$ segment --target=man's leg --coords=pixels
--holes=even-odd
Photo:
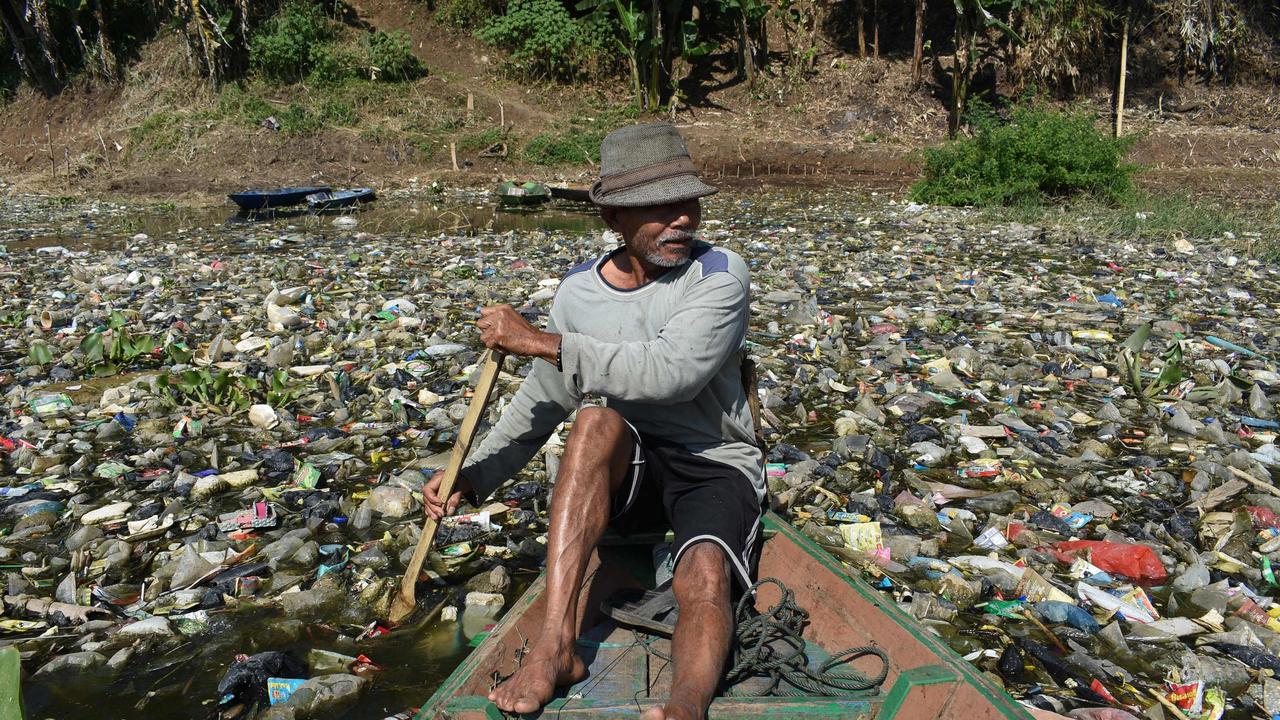
[[[673,586],[680,609],[672,641],[674,670],[674,678],[670,697],[664,708],[651,707],[643,715],[641,720],[701,720],[713,698],[724,669],[733,628],[730,594],[730,578],[727,558],[719,546],[710,542],[701,542],[687,548],[676,568]]]
[[[578,594],[590,555],[609,520],[612,498],[630,473],[635,441],[629,427],[616,411],[598,407],[585,407],[579,410],[566,444],[555,485],[549,523],[547,566],[546,612],[539,637],[518,671],[487,696],[503,711],[519,713],[534,712],[551,700],[556,686],[570,684],[585,677],[586,669],[575,651]]]

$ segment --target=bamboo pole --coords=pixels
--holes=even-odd
[[[1127,10],[1125,15],[1120,56],[1120,64],[1115,115],[1114,136],[1118,138],[1123,135],[1123,126],[1126,86],[1127,64],[1127,49],[1130,31],[1130,21],[1131,13]]]
[[[46,148],[51,164],[51,172],[52,178],[56,180],[56,158],[52,150],[51,138],[50,123],[46,122],[45,126],[46,134]]]
[[[455,443],[438,490],[438,496],[447,503],[466,457],[500,374],[505,353],[490,349],[485,356],[479,380],[455,439]],[[437,530],[438,521],[429,517],[425,521],[418,541],[390,610],[388,619],[392,625],[398,625],[408,618],[416,606],[415,588],[421,569]]]

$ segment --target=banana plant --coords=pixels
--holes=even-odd
[[[613,16],[620,31],[613,41],[627,59],[631,80],[632,90],[638,102],[645,104],[648,98],[648,71],[652,64],[651,56],[656,55],[658,46],[655,35],[651,30],[649,14],[641,5],[641,0],[581,0],[577,5],[577,11]]]
[[[1048,0],[1020,0],[989,2],[985,5],[982,0],[953,0],[956,16],[954,44],[954,59],[951,71],[952,88],[948,122],[949,135],[953,138],[957,135],[965,109],[970,85],[980,63],[987,55],[980,46],[981,34],[994,28],[1002,37],[1019,44],[1022,39],[1008,24],[989,11],[988,6],[998,8],[1005,14],[1021,5]]]
[[[673,97],[676,90],[672,81],[672,62],[679,57],[693,58],[710,52],[715,47],[698,41],[696,24],[682,20],[691,6],[690,0],[580,0],[576,6],[578,11],[611,15],[620,30],[615,42],[627,60],[634,94],[640,106],[652,110],[659,110],[665,98]]]
[[[616,40],[627,55],[632,77],[634,93],[637,98],[644,98],[646,94],[642,79],[643,74],[641,69],[647,67],[647,58],[655,49],[654,39],[648,34],[649,24],[644,12],[636,8],[634,2],[630,0],[624,4],[621,0],[614,0],[614,8],[623,31],[622,38]]]
[[[1151,323],[1144,323],[1122,344],[1117,357],[1117,370],[1120,377],[1127,387],[1142,403],[1155,397],[1162,392],[1181,383],[1184,375],[1182,367],[1184,354],[1182,340],[1176,338],[1170,341],[1164,352],[1159,357],[1164,362],[1158,373],[1153,371],[1147,372],[1142,352],[1152,330]]]
[[[765,19],[771,9],[771,3],[760,0],[720,0],[721,5],[737,20],[739,74],[746,79],[750,88],[754,88],[757,75],[762,68],[767,57],[768,44]]]

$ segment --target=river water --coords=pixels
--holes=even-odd
[[[942,555],[973,551],[946,545],[948,516],[902,511],[941,495],[910,492],[930,480],[1022,493],[1017,508],[975,504],[967,533],[1026,525],[1036,511],[1105,496],[1117,514],[1080,532],[1124,533],[1155,543],[1143,524],[1193,497],[1180,479],[1191,460],[1220,458],[1227,450],[1181,436],[1143,444],[1139,459],[1115,437],[1115,427],[1155,430],[1173,414],[1169,397],[1163,410],[1129,397],[1113,363],[1118,344],[1141,323],[1155,322],[1171,348],[1137,379],[1158,379],[1161,365],[1188,359],[1179,389],[1193,417],[1232,418],[1274,410],[1280,281],[1274,268],[1236,255],[1224,238],[1118,240],[989,220],[966,210],[921,207],[891,196],[841,191],[725,192],[705,201],[702,237],[738,251],[751,263],[754,299],[748,346],[759,359],[776,459],[808,473],[770,482],[808,533],[834,545],[843,542],[824,518],[828,509],[875,513],[891,549]],[[89,558],[69,558],[61,544],[86,509],[124,497],[141,508],[156,502],[147,483],[94,480],[33,456],[43,452],[87,455],[93,464],[145,455],[119,438],[100,442],[96,431],[101,392],[153,376],[174,362],[154,354],[111,365],[109,376],[85,366],[76,347],[86,328],[42,331],[38,319],[45,308],[106,325],[109,312],[204,349],[219,335],[245,347],[221,358],[239,373],[262,373],[263,354],[250,340],[278,337],[261,313],[271,289],[305,284],[315,295],[304,310],[327,325],[301,343],[313,362],[347,368],[366,382],[389,364],[404,369],[424,344],[457,343],[473,348],[456,359],[429,360],[420,380],[435,396],[422,410],[457,410],[466,366],[475,359],[474,310],[487,302],[530,302],[545,313],[548,291],[568,269],[610,247],[597,214],[588,206],[557,202],[536,212],[502,212],[485,192],[405,193],[394,193],[350,217],[285,215],[249,222],[222,206],[139,205],[81,198],[10,196],[1,228],[0,383],[6,396],[4,435],[29,440],[37,452],[5,458],[0,487],[77,485],[57,498],[69,508],[32,535],[33,520],[3,516],[0,560],[29,594],[51,597],[74,561],[80,591],[99,583]],[[355,606],[305,623],[280,615],[267,588],[258,598],[211,609],[201,629],[145,643],[121,671],[106,678],[28,677],[23,687],[30,717],[192,718],[213,712],[218,681],[238,653],[324,649],[367,657],[384,668],[344,718],[376,720],[421,704],[470,650],[457,621],[355,643],[351,627],[371,620]],[[327,477],[346,520],[369,490],[424,456],[449,449],[448,414],[422,437],[340,434],[360,463],[352,474]],[[193,472],[214,463],[203,443],[211,435],[219,453],[257,451],[271,442],[239,413],[187,407],[211,426],[208,437],[164,439],[184,410],[144,400],[133,406],[140,428]],[[918,616],[988,672],[1010,639],[988,628],[994,617],[968,605],[941,621],[933,604]],[[384,562],[357,580],[397,576],[407,526],[419,522],[417,514],[377,518],[363,531],[333,521],[316,531],[322,542],[386,549]],[[28,676],[52,659],[87,645],[108,655],[120,646],[108,630],[82,635],[72,627],[0,634],[0,643],[19,646]],[[538,570],[537,554],[518,546],[521,533],[540,532],[536,499],[511,499],[536,519],[486,539],[514,576],[507,606]],[[195,526],[134,548],[134,557],[108,581],[142,587],[160,562],[154,556],[197,541]],[[1027,449],[1000,432],[962,452],[955,428],[992,424],[1013,412],[1035,425]],[[907,606],[959,589],[906,570],[875,579]],[[26,428],[26,399],[65,391],[79,423]],[[389,386],[374,383],[345,420],[390,420]],[[398,296],[411,298],[424,322],[415,333],[397,332],[397,317],[376,317],[382,303]],[[324,387],[302,385],[293,410],[319,408],[317,425],[340,429]],[[1167,657],[1150,656],[1128,668],[1154,688],[1185,646],[1171,641]],[[881,499],[875,447],[911,482]],[[461,601],[464,576],[422,591],[423,604]],[[1011,547],[1066,589],[1074,583],[1044,555]],[[1207,343],[1176,345],[1179,338],[1212,336],[1259,349],[1235,356]],[[205,518],[240,507],[251,491],[214,497]],[[1244,395],[1207,411],[1219,383],[1236,383]],[[966,477],[976,462],[1007,462],[995,480]],[[1254,451],[1275,436],[1257,428],[1235,434]],[[1054,681],[1042,673],[1008,685],[1017,694]],[[519,479],[546,479],[541,454]],[[37,363],[32,345],[53,345],[50,362]],[[1124,422],[1093,419],[1113,404]],[[199,539],[210,550],[227,549],[222,536]],[[1021,638],[1041,631],[1022,622],[1009,631]],[[1273,389],[1246,402],[1252,381]],[[1166,591],[1151,591],[1154,603],[1176,605]],[[1111,657],[1098,641],[1080,638],[1092,652]],[[1052,524],[1037,528],[1044,542],[1055,540]],[[1085,445],[1100,464],[1080,464]],[[1178,554],[1165,552],[1172,576]],[[307,429],[290,425],[289,440]]]

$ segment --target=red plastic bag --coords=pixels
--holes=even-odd
[[[1081,540],[1060,542],[1054,545],[1054,551],[1058,561],[1068,564],[1081,557],[1087,558],[1092,564],[1109,573],[1125,577],[1142,584],[1161,584],[1167,579],[1167,572],[1157,554],[1150,548],[1144,545]]]
[[[1247,511],[1251,518],[1255,529],[1259,529],[1280,526],[1280,517],[1274,512],[1268,508],[1259,506],[1247,506],[1243,509]]]

